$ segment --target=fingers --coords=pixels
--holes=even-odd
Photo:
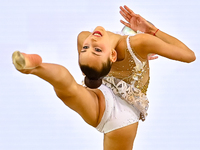
[[[121,11],[120,12],[120,13],[124,18],[127,22],[130,22],[130,17],[129,17]]]
[[[154,56],[156,57],[151,57],[147,59],[149,60],[154,60],[158,58],[158,56]]]
[[[135,15],[135,14],[128,6],[124,5],[124,7],[131,15]]]
[[[123,10],[124,11],[125,11],[131,16],[136,16],[136,15],[128,6],[124,5],[124,8],[121,6]]]
[[[125,18],[126,15],[126,18],[130,19],[131,17],[131,16],[127,10],[125,10],[121,5],[120,7],[121,11],[120,9],[120,14]]]
[[[121,23],[130,28],[131,28],[129,23],[127,23],[122,20],[120,20]]]
[[[125,21],[120,20],[121,23],[130,28],[131,28],[130,23],[131,19],[133,21],[139,17],[140,17],[140,16],[134,13],[130,8],[125,5],[123,6],[124,7],[120,6],[120,13],[128,23],[124,22]]]
[[[158,58],[159,57],[155,54],[149,54],[148,56],[148,60],[153,60]]]
[[[141,19],[142,18],[139,14],[135,14],[130,8],[125,5],[123,6],[125,7],[120,6],[120,13],[124,18],[125,19],[127,20],[125,21],[131,22],[129,21],[133,18],[137,19]]]

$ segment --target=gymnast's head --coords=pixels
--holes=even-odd
[[[108,74],[111,68],[113,62],[115,62],[117,58],[117,54],[115,50],[111,48],[111,40],[108,34],[104,28],[99,26],[95,28],[95,30],[84,40],[83,45],[79,55],[79,64],[82,71],[85,75],[85,85],[90,88],[97,88],[101,85],[102,81],[102,78]]]

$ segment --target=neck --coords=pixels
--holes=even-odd
[[[108,35],[109,35],[112,49],[115,49],[117,53],[117,61],[123,60],[125,56],[125,49],[118,48],[121,47],[119,45],[120,41],[122,38],[122,36],[118,34],[113,33],[109,31],[107,31]]]
[[[109,36],[112,49],[116,49],[117,44],[120,38],[120,35],[113,33],[109,31],[107,31],[107,32]]]

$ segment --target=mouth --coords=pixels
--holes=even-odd
[[[102,35],[100,31],[95,31],[95,33],[94,31],[92,35],[99,37],[102,37]]]

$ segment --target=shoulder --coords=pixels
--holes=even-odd
[[[123,58],[125,57],[125,52],[128,47],[126,47],[130,44],[131,49],[138,54],[139,54],[140,57],[145,58],[146,58],[146,55],[144,55],[143,48],[143,47],[145,44],[144,42],[148,40],[148,36],[145,35],[147,34],[136,34],[138,35],[130,36],[128,38],[128,35],[122,36],[121,37],[118,42],[116,49],[119,55]]]
[[[131,46],[145,46],[146,43],[149,42],[149,41],[152,37],[152,35],[147,34],[143,33],[142,34],[138,34],[133,36],[130,36],[130,40]]]
[[[151,35],[145,34],[139,34],[131,36],[128,37],[128,35],[121,36],[118,42],[118,46],[123,47],[127,46],[127,37],[128,39],[129,37],[129,41],[131,45],[132,46],[138,46],[145,45],[145,41],[146,43],[149,39]]]
[[[146,59],[147,59],[147,55],[149,54],[149,49],[151,49],[153,44],[154,44],[155,41],[153,40],[155,40],[153,36],[148,34],[138,34],[134,36],[131,36],[129,39],[130,45],[133,51],[135,51],[141,58]]]

